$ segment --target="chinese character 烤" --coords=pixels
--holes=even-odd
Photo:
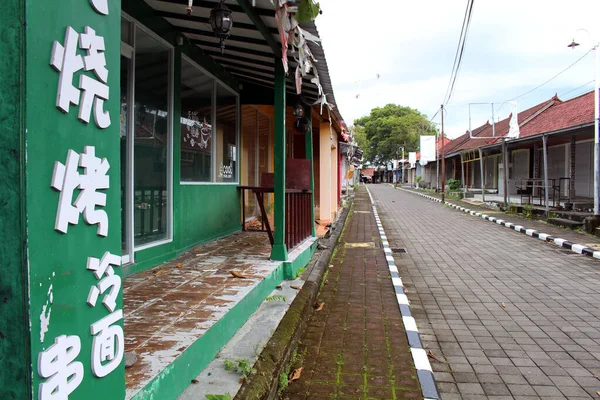
[[[91,225],[98,224],[97,234],[104,237],[108,235],[108,217],[105,210],[97,210],[95,206],[106,206],[106,194],[97,191],[109,188],[109,179],[107,172],[110,166],[105,157],[101,159],[95,156],[95,146],[85,146],[82,155],[72,150],[68,151],[66,165],[56,161],[50,186],[60,192],[55,225],[55,230],[67,234],[69,224],[77,225],[79,220],[79,214],[83,214],[84,220]],[[78,188],[80,192],[74,204],[71,204],[73,193]],[[78,167],[82,167],[84,171],[83,175],[79,173]]]

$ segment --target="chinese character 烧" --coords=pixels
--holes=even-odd
[[[101,159],[95,156],[95,146],[85,146],[82,155],[69,149],[66,161],[66,166],[56,160],[52,178],[51,187],[60,192],[55,225],[55,230],[67,234],[69,224],[77,225],[79,221],[79,214],[83,214],[84,220],[91,225],[98,224],[97,234],[106,237],[108,233],[108,217],[105,210],[97,210],[95,206],[106,206],[106,194],[97,191],[109,188],[109,179],[107,172],[110,166],[106,158]],[[73,193],[78,188],[80,192],[74,204],[71,204]],[[79,173],[78,167],[82,167],[84,171],[83,175]]]
[[[92,348],[92,371],[95,376],[101,378],[106,376],[116,369],[120,364],[124,355],[124,335],[122,326],[114,324],[123,318],[123,311],[119,309],[91,325],[90,332],[94,336]]]
[[[62,335],[55,338],[55,343],[46,350],[40,353],[38,357],[38,373],[42,377],[47,379],[39,385],[39,400],[68,400],[69,396],[82,382],[84,375],[83,363],[75,361],[81,349],[81,342],[79,336],[70,336]]]
[[[94,10],[100,14],[104,15],[108,15],[109,14],[108,5],[108,0],[90,0],[90,2]]]
[[[80,105],[78,118],[85,123],[89,123],[92,110],[97,127],[103,129],[111,125],[110,113],[104,110],[104,101],[109,99],[109,88],[107,84],[108,74],[104,52],[105,48],[104,37],[96,35],[95,30],[86,25],[84,33],[80,34],[69,26],[66,30],[64,42],[64,47],[56,40],[53,45],[50,64],[59,74],[56,106],[65,113],[69,113],[70,105]],[[78,89],[73,84],[74,74],[82,70],[92,71],[98,80],[80,73]],[[83,56],[78,54],[78,49],[85,50],[87,55]]]

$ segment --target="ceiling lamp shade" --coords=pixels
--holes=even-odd
[[[229,37],[233,25],[232,14],[231,10],[223,4],[224,0],[220,0],[219,4],[216,5],[211,11],[209,20],[212,29],[216,37],[220,40],[221,51],[223,54],[225,48],[224,41]]]

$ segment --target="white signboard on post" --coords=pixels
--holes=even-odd
[[[435,140],[435,135],[421,135],[420,138],[420,164],[425,165],[431,161],[435,161],[436,157]]]
[[[416,152],[409,152],[409,162],[411,166],[411,168],[414,168],[416,165],[417,158],[416,156]]]

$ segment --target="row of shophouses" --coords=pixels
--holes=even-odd
[[[563,101],[556,96],[518,113],[517,120],[520,132],[517,137],[507,139],[512,115],[494,123],[488,122],[451,140],[438,138],[437,146],[438,160],[421,165],[418,152],[416,164],[404,163],[404,182],[415,186],[420,175],[419,186],[426,188],[438,187],[437,180],[441,181],[441,158],[445,160],[446,180],[455,179],[461,182],[461,189],[466,195],[480,200],[545,205],[544,165],[547,165],[548,188],[548,201],[550,206],[571,207],[587,210],[592,209],[594,193],[594,91]],[[543,154],[544,140],[546,148],[546,161]],[[508,171],[508,179],[505,183],[505,171]],[[506,158],[508,168],[503,167]]]
[[[0,399],[176,399],[282,280],[292,278],[308,263],[316,247],[315,219],[326,223],[336,217],[342,192],[353,188],[352,172],[360,157],[336,105],[327,64],[315,22],[295,23],[293,3],[282,0],[5,0],[0,3],[0,77],[0,154],[1,193],[0,296]],[[125,370],[125,352],[137,360]]]

